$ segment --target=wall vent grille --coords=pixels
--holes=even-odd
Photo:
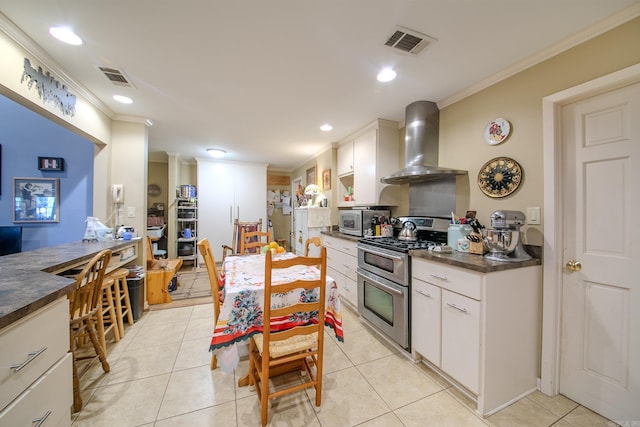
[[[416,55],[438,40],[431,37],[413,30],[404,27],[398,26],[394,30],[393,34],[389,36],[384,45],[406,54]]]
[[[134,87],[129,81],[123,71],[118,69],[107,67],[98,67],[101,72],[115,85],[125,87]]]

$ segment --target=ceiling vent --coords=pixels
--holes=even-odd
[[[385,45],[406,54],[416,55],[437,40],[424,34],[418,32],[401,26],[397,26],[394,31],[394,32],[386,41]]]
[[[122,70],[106,67],[98,67],[103,74],[115,85],[123,87],[134,87],[129,81]]]

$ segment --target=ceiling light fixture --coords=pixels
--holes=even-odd
[[[78,45],[82,45],[83,43],[82,39],[72,31],[69,27],[62,26],[60,27],[51,27],[48,32],[54,37],[59,40],[65,43],[76,46]]]
[[[392,68],[387,67],[380,71],[377,76],[377,80],[381,82],[388,82],[394,80],[397,74],[396,73]]]
[[[329,124],[324,124],[319,128],[323,131],[327,132],[332,130],[334,128]]]
[[[207,151],[211,156],[215,158],[219,158],[223,157],[226,153],[226,151],[221,149],[209,148],[208,147]]]
[[[113,98],[115,100],[118,102],[125,104],[132,104],[133,102],[134,101],[130,98],[122,95],[114,95]]]

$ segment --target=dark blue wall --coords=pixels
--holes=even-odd
[[[14,225],[12,221],[13,197],[13,177],[52,178],[60,178],[59,223],[27,224],[14,224],[23,226],[23,251],[31,250],[81,240],[84,234],[86,216],[92,216],[93,196],[93,168],[94,144],[5,97],[0,94],[0,141],[2,153],[2,161],[0,167],[0,225]],[[47,172],[39,171],[37,165],[37,157],[64,157],[64,172]]]

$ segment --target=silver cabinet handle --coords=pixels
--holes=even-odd
[[[32,427],[40,427],[46,420],[51,414],[52,412],[53,411],[49,410],[43,416],[32,420]],[[35,425],[33,424],[36,423]]]
[[[231,206],[230,204],[230,208],[229,223],[232,224],[233,222],[232,205]]]
[[[455,305],[456,304],[447,303],[448,306],[462,312],[467,313],[467,309],[465,308],[461,308]]]
[[[420,290],[416,290],[416,292],[428,298],[432,298],[432,296],[431,295]]]
[[[45,351],[47,350],[47,347],[44,347],[39,350],[32,352],[27,353],[28,358],[23,362],[22,363],[14,364],[10,366],[10,369],[13,369],[14,372],[18,372],[30,363]]]
[[[430,274],[430,276],[444,281],[448,281],[448,278],[445,276],[437,274]]]

